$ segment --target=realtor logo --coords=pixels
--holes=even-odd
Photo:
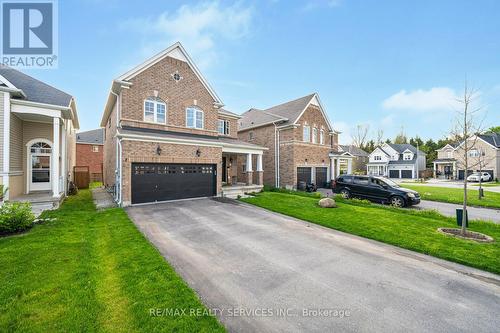
[[[54,0],[12,1],[3,1],[1,4],[2,31],[1,35],[2,41],[2,64],[13,67],[36,68],[57,68],[57,2]]]

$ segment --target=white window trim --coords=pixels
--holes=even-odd
[[[167,104],[161,101],[149,99],[145,99],[143,105],[143,121],[145,122],[161,124],[166,124],[167,120]],[[146,103],[153,103],[153,121],[151,122],[150,120],[146,120]],[[165,109],[164,122],[160,122],[156,119],[158,119],[158,110],[157,106],[159,105],[164,105]]]
[[[189,107],[187,108],[186,109],[185,115],[186,117],[186,126],[187,128],[200,129],[204,129],[204,111],[198,108],[194,107]],[[188,110],[193,110],[194,112],[193,126],[189,126],[188,121]],[[198,127],[197,124],[197,117],[199,111],[201,114],[201,127]]]
[[[320,144],[323,145],[325,144],[324,135],[324,131],[322,128],[320,131]]]
[[[92,148],[92,152],[99,152],[99,146],[95,145],[93,145]]]
[[[317,142],[318,144],[318,129],[315,127],[314,126],[312,133],[312,142],[316,144]]]
[[[303,128],[303,141],[306,142],[311,142],[311,129],[309,125],[304,125]],[[307,140],[305,137],[306,135],[306,128],[308,131],[308,136]]]
[[[219,135],[228,136],[230,135],[230,121],[225,119],[218,119],[218,123],[217,130]],[[221,122],[223,123],[222,130],[222,132],[220,132],[220,126]]]

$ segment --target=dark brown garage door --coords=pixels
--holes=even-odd
[[[327,170],[329,170],[325,167],[316,167],[316,185],[318,188],[322,188],[326,187],[327,179]]]
[[[132,163],[132,188],[132,204],[180,199],[212,196],[216,195],[216,166],[209,164],[164,164],[142,163]]]
[[[311,167],[297,167],[297,184],[299,184],[301,182],[306,182],[306,184],[310,184],[312,180],[311,175]]]
[[[401,170],[401,178],[413,178],[413,171],[411,170]]]

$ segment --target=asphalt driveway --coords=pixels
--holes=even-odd
[[[330,332],[335,331],[366,332],[381,331],[448,332],[453,331],[496,332],[500,326],[500,276],[495,275],[318,226],[234,201],[222,202],[210,199],[203,199],[152,205],[128,207],[127,212],[140,229],[231,332]],[[162,307],[151,300],[151,308]]]

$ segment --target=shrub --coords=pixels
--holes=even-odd
[[[13,202],[5,202],[0,208],[0,235],[14,233],[23,231],[28,229],[32,227],[35,219],[35,217],[31,210],[31,203]]]

